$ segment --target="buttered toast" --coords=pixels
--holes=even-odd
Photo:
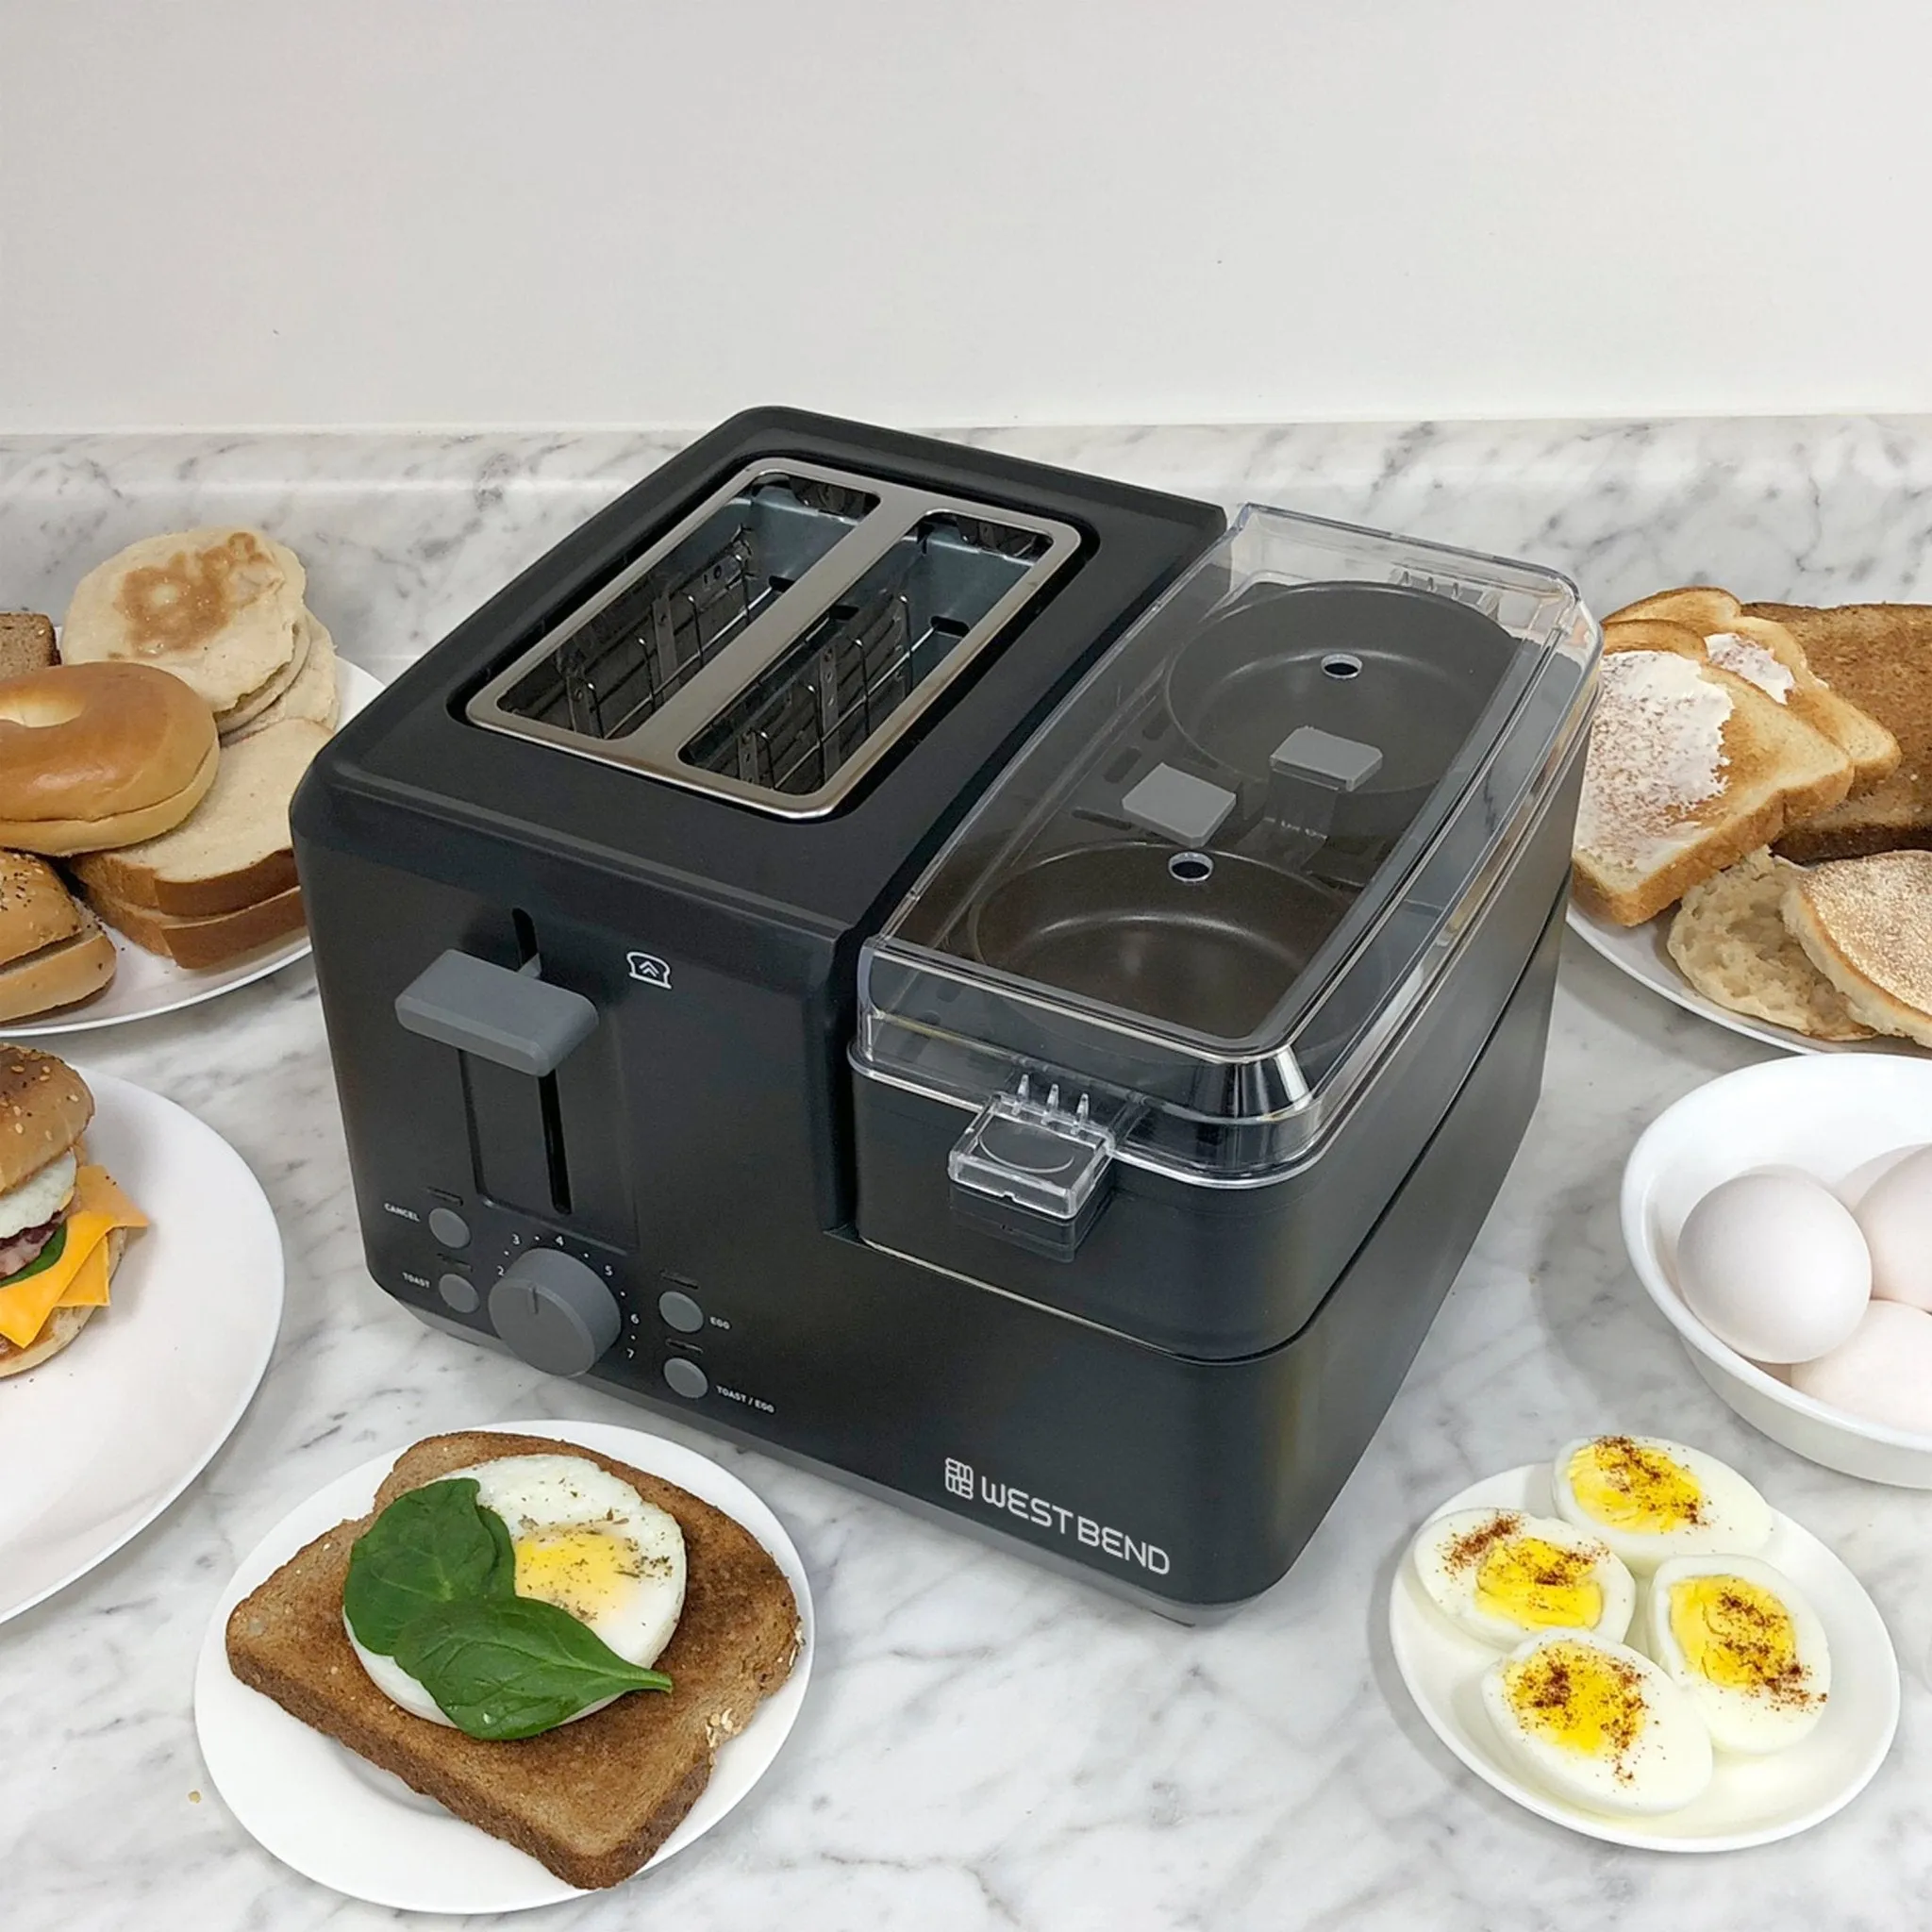
[[[1744,607],[1730,591],[1704,585],[1665,591],[1628,606],[1606,621],[1606,633],[1632,621],[1663,621],[1683,626],[1696,639],[1700,652],[1711,661],[1751,682],[1840,746],[1853,764],[1852,797],[1876,785],[1898,766],[1902,755],[1898,741],[1876,717],[1825,682],[1817,673],[1793,629],[1766,613],[1768,607]]]
[[[614,1885],[637,1871],[663,1842],[707,1786],[718,1745],[740,1730],[790,1674],[801,1640],[799,1609],[790,1584],[771,1556],[736,1520],[670,1483],[577,1445],[525,1436],[469,1432],[430,1438],[404,1452],[379,1491],[370,1516],[341,1524],[306,1546],[235,1608],[225,1628],[228,1660],[239,1679],[458,1815],[531,1854],[566,1883],[587,1889]],[[352,1544],[396,1496],[468,1466],[503,1457],[558,1454],[583,1457],[675,1517],[685,1540],[688,1577],[683,1611],[658,1666],[673,1679],[671,1691],[631,1694],[556,1729],[512,1741],[481,1740],[412,1715],[377,1689],[356,1657],[343,1628],[343,1591]]]
[[[1574,846],[1574,888],[1585,908],[1624,926],[1641,924],[1800,820],[1845,798],[1853,780],[1852,763],[1837,745],[1751,684],[1705,658],[1695,634],[1670,624],[1635,622],[1607,631],[1597,717],[1591,731]]]

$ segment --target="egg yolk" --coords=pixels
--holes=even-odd
[[[1608,1437],[1585,1443],[1573,1455],[1566,1473],[1576,1502],[1592,1519],[1617,1528],[1636,1532],[1660,1533],[1703,1522],[1703,1488],[1688,1469],[1664,1453],[1625,1437]]]
[[[1672,1632],[1690,1670],[1713,1685],[1768,1696],[1777,1702],[1808,1704],[1815,1695],[1808,1689],[1808,1673],[1799,1657],[1795,1628],[1788,1609],[1775,1594],[1757,1583],[1735,1576],[1712,1574],[1682,1580],[1670,1588],[1669,1620]]]
[[[1485,1555],[1475,1574],[1475,1604],[1478,1609],[1524,1628],[1594,1628],[1603,1614],[1603,1591],[1594,1578],[1594,1561],[1589,1553],[1563,1548],[1540,1538],[1524,1536],[1499,1542]]]
[[[1566,1750],[1584,1757],[1622,1758],[1641,1734],[1648,1718],[1641,1675],[1630,1664],[1584,1644],[1547,1642],[1529,1657],[1505,1667],[1504,1687],[1508,1705],[1524,1726]]]
[[[547,1601],[586,1624],[612,1604],[627,1583],[642,1574],[640,1552],[632,1542],[595,1527],[540,1531],[513,1541],[515,1593]]]

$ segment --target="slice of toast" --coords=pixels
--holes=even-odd
[[[1607,642],[1574,844],[1574,875],[1578,900],[1590,910],[1624,926],[1641,924],[1797,821],[1844,798],[1852,781],[1852,763],[1834,743],[1756,688],[1689,649],[1680,626],[1644,622],[1618,625],[1622,638]]]
[[[88,891],[116,905],[194,920],[242,910],[293,889],[297,881],[288,816],[294,791],[329,731],[313,721],[288,719],[225,745],[211,790],[186,820],[166,833],[119,849],[83,855],[71,867]]]
[[[1798,874],[1786,887],[1781,905],[1784,923],[1814,965],[1840,991],[1854,1016],[1875,1030],[1932,1046],[1932,851],[1899,850],[1822,864]]]
[[[1870,1038],[1874,1030],[1852,1016],[1841,993],[1815,967],[1783,923],[1781,905],[1787,888],[1803,871],[1761,848],[1685,893],[1670,927],[1666,945],[1674,962],[1696,990],[1721,1006],[1821,1039],[1841,1041]]]
[[[200,918],[180,917],[132,905],[83,884],[83,898],[96,916],[143,950],[168,958],[186,969],[202,970],[225,966],[258,949],[302,930],[305,915],[300,891],[294,887],[235,910]]]
[[[0,612],[0,679],[15,677],[48,667],[57,661],[55,631],[51,620],[42,614],[24,612]]]
[[[379,1490],[371,1515],[340,1525],[300,1551],[235,1608],[226,1626],[227,1657],[238,1678],[458,1816],[529,1853],[565,1882],[588,1890],[618,1884],[648,1860],[706,1789],[719,1744],[739,1731],[789,1674],[802,1641],[798,1607],[787,1578],[757,1540],[731,1517],[668,1482],[577,1445],[530,1437],[470,1431],[430,1438],[405,1451]],[[685,1538],[689,1576],[683,1614],[657,1667],[673,1677],[671,1692],[637,1692],[538,1737],[510,1742],[483,1740],[413,1716],[378,1690],[355,1657],[342,1626],[342,1592],[351,1545],[395,1496],[474,1463],[514,1456],[559,1453],[584,1457],[675,1516]]]
[[[1874,786],[1789,833],[1778,843],[1780,855],[1800,862],[1853,857],[1896,848],[1932,846],[1932,605],[1852,605],[1815,609],[1785,605],[1746,605],[1747,615],[1774,619],[1796,639],[1815,672],[1838,692],[1878,719],[1896,738],[1903,755],[1897,767]]]
[[[1791,629],[1769,617],[1749,612],[1731,592],[1712,587],[1692,587],[1658,593],[1613,614],[1605,624],[1607,642],[1613,629],[1633,622],[1662,621],[1683,625],[1698,638],[1706,658],[1745,678],[1837,743],[1853,763],[1852,797],[1876,785],[1899,765],[1902,752],[1896,738],[1880,721],[1819,677]]]

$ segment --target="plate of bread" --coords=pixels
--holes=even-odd
[[[398,1910],[484,1914],[543,1906],[623,1882],[673,1856],[727,1815],[770,1767],[802,1707],[812,1657],[812,1605],[802,1561],[778,1519],[740,1479],[700,1453],[628,1426],[553,1420],[491,1425],[426,1439],[353,1468],[292,1510],[242,1562],[212,1617],[198,1660],[193,1705],[202,1752],[216,1789],[242,1825],[276,1858],[335,1890]]]
[[[280,1323],[283,1249],[271,1207],[243,1160],[205,1124],[163,1097],[103,1073],[83,1073],[34,1048],[4,1046],[1,1050],[0,1208],[0,1622],[25,1610],[111,1556],[182,1492],[231,1434],[264,1374]]]
[[[108,1025],[192,1006],[276,971],[308,951],[288,821],[290,800],[317,748],[380,689],[378,681],[337,655],[329,630],[306,608],[306,572],[291,551],[258,531],[223,526],[167,534],[131,545],[83,577],[58,631],[40,613],[0,614],[0,1024],[16,1039]]]
[[[1570,924],[1605,958],[1669,1000],[1739,1032],[1790,1050],[1909,1052],[1932,1047],[1932,605],[1857,605],[1821,608],[1743,602],[1721,588],[1674,589],[1626,607],[1605,621],[1601,686],[1577,818]]]

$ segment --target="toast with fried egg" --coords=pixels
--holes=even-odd
[[[740,1523],[682,1489],[584,1447],[539,1438],[477,1431],[432,1437],[403,1452],[365,1518],[343,1524],[307,1545],[234,1609],[225,1634],[229,1663],[239,1679],[469,1823],[525,1850],[565,1882],[586,1890],[611,1886],[635,1874],[662,1844],[706,1788],[719,1744],[736,1733],[789,1675],[802,1639],[798,1602],[777,1563]],[[406,1492],[497,1458],[559,1455],[579,1457],[614,1476],[675,1518],[684,1538],[688,1571],[683,1610],[658,1664],[673,1680],[669,1692],[628,1695],[552,1730],[512,1740],[481,1739],[410,1713],[379,1690],[356,1655],[344,1626],[343,1597],[351,1549],[385,1507]]]

